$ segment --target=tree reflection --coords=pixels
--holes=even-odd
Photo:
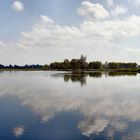
[[[108,75],[111,76],[135,76],[139,73],[135,72],[109,72]]]
[[[74,74],[64,74],[64,81],[66,82],[70,81],[75,82],[80,82],[81,86],[87,85],[86,84],[86,76],[87,78],[88,74],[81,73],[77,74],[72,73]]]
[[[129,124],[131,123],[134,126],[140,119],[140,96],[139,94],[140,88],[139,84],[140,80],[139,76],[135,77],[128,78],[121,77],[118,83],[118,78],[100,78],[100,80],[94,77],[100,77],[106,75],[103,73],[78,73],[80,74],[72,73],[52,73],[51,76],[46,77],[41,75],[42,76],[37,77],[29,73],[30,78],[27,78],[27,72],[25,75],[22,73],[10,73],[9,76],[4,76],[8,73],[2,75],[0,81],[1,82],[0,87],[1,94],[0,95],[2,97],[6,95],[17,97],[21,100],[22,105],[30,107],[34,113],[38,114],[41,118],[41,121],[47,123],[51,119],[55,118],[55,115],[64,112],[78,111],[82,114],[83,118],[76,124],[77,128],[81,130],[81,133],[85,136],[90,137],[93,135],[98,135],[101,133],[105,133],[105,136],[109,139],[114,138],[116,131],[120,133],[126,134],[122,140],[129,139],[136,139],[136,137],[140,138],[139,129],[140,131],[139,122],[136,128]],[[18,126],[13,128],[13,133],[17,136],[21,136],[24,131],[24,127],[16,125]],[[64,82],[72,81],[73,83],[78,82],[86,84],[85,83],[87,79],[87,84],[84,89],[77,85],[73,86],[68,82],[69,87]],[[94,79],[94,87],[91,79]],[[129,131],[132,126],[133,130]],[[59,77],[61,79],[55,79]],[[38,73],[35,74],[38,75]]]
[[[89,72],[89,76],[95,78],[93,77],[98,78],[102,77],[102,73],[100,72]]]
[[[73,73],[67,73],[63,75],[61,73],[61,77],[62,76],[64,77],[64,81],[67,82],[71,81],[72,82],[80,82],[81,86],[87,85],[86,84],[87,82],[86,81],[87,77],[96,78],[101,78],[103,74],[104,75],[107,77],[110,76],[108,77],[119,76],[135,76],[138,74],[135,72],[109,72],[105,73],[99,72],[75,72]],[[58,75],[54,77],[60,77],[60,74]]]

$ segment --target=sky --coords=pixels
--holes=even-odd
[[[70,59],[75,58],[79,58],[81,54],[86,55],[88,61],[103,61],[101,62],[112,61],[135,62],[140,63],[140,17],[140,0],[17,0],[1,0],[0,9],[0,64],[6,64],[4,65],[15,64],[21,65],[28,64],[47,64],[54,61],[62,61],[66,58]]]

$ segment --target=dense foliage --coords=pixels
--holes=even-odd
[[[11,65],[5,66],[0,64],[0,69],[42,69],[43,67],[43,66],[38,64],[36,65],[26,65],[22,66],[16,65]]]
[[[38,65],[40,64],[32,65],[27,65],[21,66],[15,65],[3,66],[5,65],[0,65],[0,69],[15,69],[20,70],[18,69],[29,70],[27,69],[32,70],[111,70],[124,71],[124,70],[128,72],[129,71],[131,71],[137,69],[138,67],[137,63],[128,63],[112,62],[106,62],[103,64],[102,62],[98,61],[93,61],[88,63],[85,56],[81,55],[81,57],[77,59],[75,58],[74,58],[70,60],[66,59],[62,62],[54,62],[49,65],[45,64],[46,65]]]
[[[138,67],[137,63],[128,63],[112,62],[108,62],[110,63],[106,62],[104,65],[102,62],[98,61],[86,62],[86,56],[85,58],[82,54],[80,58],[81,59],[77,59],[73,58],[72,60],[65,59],[64,62],[54,62],[50,64],[50,69],[63,70],[63,69],[66,70],[71,69],[76,70],[80,69],[83,70],[85,69],[90,70],[94,69],[96,70],[111,69],[136,69]]]

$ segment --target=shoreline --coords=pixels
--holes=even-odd
[[[77,69],[74,70],[70,69],[65,69],[67,70],[61,69],[47,69],[49,70],[41,69],[0,69],[0,72],[5,71],[59,71],[57,72],[61,71],[72,72],[76,73],[89,72],[135,72],[140,73],[140,68],[136,68],[138,69],[83,69],[85,70]]]

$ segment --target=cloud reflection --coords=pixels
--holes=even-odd
[[[19,137],[23,135],[24,133],[24,127],[22,126],[18,126],[14,128],[13,127],[13,132],[16,137]]]
[[[87,136],[91,136],[90,135],[95,133],[96,134],[97,134],[103,131],[108,125],[109,121],[108,120],[98,119],[93,120],[95,119],[89,120],[92,118],[88,118],[90,119],[87,119],[83,121],[82,121],[78,124],[78,128],[81,129],[83,135]]]
[[[88,77],[86,86],[82,88],[74,83],[65,84],[63,80],[63,77],[59,79],[49,76],[44,76],[41,73],[41,77],[37,72],[33,77],[32,75],[28,77],[25,73],[20,73],[16,74],[16,78],[14,73],[7,76],[2,75],[0,80],[2,84],[0,86],[0,91],[1,96],[8,95],[12,95],[16,96],[20,98],[24,106],[28,106],[36,113],[41,116],[41,122],[48,122],[52,118],[53,118],[55,114],[62,112],[69,111],[73,111],[77,110],[81,112],[84,117],[84,119],[77,124],[77,128],[81,130],[82,134],[89,137],[92,134],[98,134],[105,131],[107,137],[112,137],[116,131],[123,132],[128,129],[128,121],[136,121],[140,120],[140,94],[139,96],[140,86],[139,87],[140,77],[126,77],[108,78],[104,76],[101,78],[95,78],[95,79]],[[24,132],[24,128],[20,127],[16,127],[18,128],[14,128],[14,133],[16,137],[21,136]]]

